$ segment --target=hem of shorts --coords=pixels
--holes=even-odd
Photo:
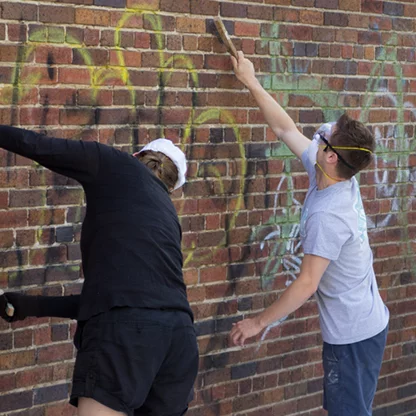
[[[113,396],[100,387],[95,386],[92,393],[86,393],[85,384],[84,382],[75,382],[73,386],[69,402],[73,407],[78,407],[78,399],[82,397],[94,399],[101,404],[115,411],[125,413],[129,416],[134,416],[133,410],[126,407],[126,405],[117,398]]]
[[[381,329],[377,328],[377,331],[372,331],[369,335],[368,333],[360,337],[352,338],[348,340],[328,340],[323,338],[323,341],[328,344],[335,345],[342,345],[351,344],[367,340],[379,334],[384,331],[387,327],[389,323],[389,317],[386,322],[381,326]]]

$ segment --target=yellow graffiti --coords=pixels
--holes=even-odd
[[[159,62],[159,80],[163,76],[165,84],[169,82],[175,70],[175,66],[185,69],[190,75],[193,85],[193,94],[197,95],[197,90],[199,86],[198,73],[189,57],[183,54],[177,54],[167,57],[164,51],[162,21],[157,12],[149,12],[148,7],[137,4],[131,9],[125,11],[116,26],[114,34],[114,49],[116,62],[102,66],[96,66],[88,48],[79,40],[68,34],[66,41],[81,57],[82,65],[88,69],[90,76],[90,90],[92,101],[96,103],[100,90],[110,82],[119,81],[129,93],[130,101],[130,106],[132,113],[136,111],[136,88],[131,81],[130,72],[126,64],[122,42],[122,31],[131,20],[140,17],[150,25],[154,36]],[[23,74],[22,72],[28,59],[35,54],[38,47],[51,44],[47,41],[50,36],[58,36],[58,32],[54,33],[52,28],[39,28],[22,47],[22,56],[16,64],[13,75],[13,87],[3,88],[2,101],[15,105],[21,102],[38,86],[43,76],[42,72],[43,67],[35,67]],[[244,146],[242,142],[239,129],[231,113],[221,109],[208,109],[195,116],[196,112],[195,106],[191,105],[189,117],[184,128],[184,133],[180,145],[183,150],[190,144],[194,127],[218,120],[220,116],[225,121],[224,125],[232,129],[239,147],[242,164],[242,172],[240,178],[239,189],[235,208],[228,225],[226,232],[233,228],[238,214],[243,204],[244,179],[246,172],[246,163]],[[211,171],[218,182],[220,191],[226,198],[225,187],[220,172],[214,167],[210,167]],[[190,250],[186,255],[185,266],[196,259],[195,254],[197,250],[196,244],[192,244]],[[159,87],[156,100],[156,107],[163,107],[163,92]],[[42,170],[41,179],[42,186],[48,186],[46,172]],[[80,218],[83,200],[80,198],[78,212],[76,216]],[[224,246],[226,242],[225,238],[213,249],[216,250]],[[180,218],[183,214],[184,200],[177,212]],[[133,144],[133,128],[129,131],[131,144]],[[17,100],[13,95],[13,88],[18,89]],[[42,234],[41,229],[38,233],[38,241]],[[166,126],[159,126],[164,130]],[[77,136],[81,136],[81,129]]]

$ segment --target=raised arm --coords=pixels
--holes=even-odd
[[[45,136],[32,131],[16,128],[8,126],[0,125],[0,147],[4,149],[28,158],[33,160],[53,171],[77,180],[82,184],[93,181],[98,174],[100,157],[99,144],[95,142],[86,142],[78,140],[71,140],[54,138]]]
[[[265,91],[255,76],[254,66],[251,61],[245,58],[241,50],[238,54],[238,60],[233,57],[231,57],[235,73],[238,79],[248,88],[255,99],[267,123],[278,138],[282,140],[297,157],[300,158],[305,149],[309,146],[310,140],[300,133],[294,122],[282,107],[272,98],[270,94]]]

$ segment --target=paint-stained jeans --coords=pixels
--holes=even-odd
[[[324,407],[328,412],[328,416],[372,416],[372,405],[376,389],[386,343],[388,329],[388,325],[382,332],[373,337],[363,341],[351,344],[341,345],[336,345],[324,343],[323,348],[324,383]]]

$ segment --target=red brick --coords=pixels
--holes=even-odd
[[[90,89],[78,89],[77,104],[81,106],[111,106],[113,97],[112,92],[105,88],[93,91]]]
[[[369,25],[369,16],[366,14],[360,14],[354,15],[356,14],[351,14],[349,17],[349,27],[355,27],[359,28],[368,29]]]
[[[0,77],[4,83],[10,84],[12,79],[12,74],[13,72],[11,67],[0,67]],[[5,117],[5,113],[10,119],[10,111],[4,112],[3,108],[0,111],[0,121],[1,119],[3,124],[10,124],[10,121],[6,122],[2,121],[6,119]]]
[[[179,1],[173,0],[160,0],[160,10],[163,11],[181,13],[190,13],[190,0],[183,0]]]
[[[234,36],[254,37],[258,37],[260,34],[260,25],[255,23],[247,23],[239,21],[235,23],[234,28]]]
[[[14,45],[0,45],[0,61],[5,62],[14,62],[17,60],[18,52],[18,47]]]
[[[96,48],[98,49],[90,48],[86,49],[82,48],[78,48],[73,50],[73,58],[72,63],[75,65],[84,65],[88,64],[88,61],[91,60],[95,66],[104,66],[108,64],[108,58],[109,56],[108,51],[102,49]]]
[[[312,7],[314,6],[315,0],[292,0],[292,4],[293,6],[302,7]],[[318,0],[317,0],[318,2],[320,1]],[[330,1],[332,0],[327,0]]]
[[[70,124],[79,125],[84,125],[82,124],[90,125],[94,123],[95,118],[95,114],[94,110],[90,109],[89,110],[83,109],[78,109],[74,108],[72,109],[67,109],[61,110],[60,114],[59,119],[60,124],[65,125],[72,125]]]
[[[130,80],[134,86],[156,86],[157,84],[158,76],[155,72],[139,71],[132,71],[134,70],[130,71]]]
[[[249,5],[247,9],[247,17],[251,19],[272,20],[274,19],[274,11],[273,7],[256,5],[255,6],[251,6]]]
[[[338,7],[342,10],[355,11],[359,12],[361,9],[361,0],[350,0],[347,2],[340,1]]]
[[[324,15],[322,12],[318,11],[305,10],[301,10],[300,13],[299,18],[299,22],[311,25],[316,25],[318,26],[323,25],[324,21]]]
[[[7,191],[4,191],[0,192],[0,209],[5,209],[8,207],[9,203],[9,195]]]
[[[276,216],[283,215],[282,207],[289,206],[289,194],[303,202],[308,184],[299,160],[264,157],[277,148],[275,135],[266,126],[254,100],[233,74],[228,52],[211,30],[212,16],[233,17],[226,24],[236,45],[251,59],[260,75],[275,74],[275,81],[307,88],[307,76],[315,74],[317,88],[334,97],[334,106],[347,109],[348,113],[370,121],[384,139],[378,145],[393,151],[397,145],[390,130],[393,124],[402,119],[404,137],[414,137],[411,109],[401,112],[387,95],[375,97],[365,115],[360,109],[369,86],[366,79],[381,65],[389,94],[400,92],[393,63],[380,61],[381,50],[395,54],[402,67],[404,101],[412,102],[416,86],[413,81],[413,5],[353,0],[347,2],[314,0],[253,0],[248,2],[129,0],[101,1],[95,5],[117,7],[94,7],[94,0],[55,0],[51,13],[45,4],[36,5],[17,1],[2,2],[2,16],[6,23],[0,23],[1,55],[0,79],[2,83],[0,118],[2,124],[47,126],[49,134],[61,137],[94,140],[130,150],[134,133],[142,144],[162,134],[183,144],[189,158],[188,183],[172,197],[181,218],[185,267],[184,276],[196,318],[206,321],[199,342],[203,356],[191,415],[233,414],[232,397],[241,395],[236,407],[247,416],[277,414],[320,415],[320,334],[315,302],[309,302],[287,322],[272,332],[254,357],[255,340],[249,349],[228,351],[227,327],[242,311],[261,310],[272,303],[285,287],[286,278],[280,266],[264,292],[273,245],[260,249],[259,239],[267,233]],[[0,237],[3,253],[0,257],[9,271],[0,273],[0,288],[32,286],[31,293],[73,293],[80,292],[79,238],[81,221],[85,211],[83,192],[76,182],[34,166],[31,160],[0,150]],[[369,170],[361,174],[362,194],[370,220],[377,224],[369,235],[375,252],[375,267],[383,299],[387,300],[393,317],[384,372],[396,375],[390,395],[379,395],[384,405],[390,403],[411,374],[401,375],[404,364],[402,343],[411,343],[415,291],[410,283],[416,227],[401,227],[416,221],[416,203],[406,205],[400,212],[391,212],[395,204],[376,183],[377,170],[394,172],[398,165],[384,160],[384,152]],[[49,342],[68,340],[68,323],[54,319],[52,333],[47,319],[29,319],[12,325],[15,349],[32,348],[34,334],[46,369],[54,368],[52,376],[43,372],[43,384],[71,379],[73,349],[68,342],[67,363],[48,365],[59,350]],[[308,89],[309,94],[273,93],[297,122],[302,121],[304,134],[310,137],[317,119],[324,121],[318,106],[333,106]],[[12,407],[18,399],[12,389],[35,386],[38,369],[31,364],[11,375],[12,368],[4,376],[2,402]],[[23,396],[20,411],[29,416],[76,415],[76,410],[64,404],[38,405],[28,410],[33,398]],[[70,8],[79,24],[66,27],[66,42],[75,48],[55,44],[64,40],[61,27],[19,23],[24,13],[24,21],[36,21],[38,7],[43,21],[71,20]],[[255,362],[260,375],[231,382],[230,366]],[[55,245],[57,225],[75,222],[74,240],[66,246]],[[273,195],[286,168],[294,175],[292,183],[282,185],[276,212]],[[0,343],[6,348],[12,337],[9,324],[0,322]],[[397,185],[397,195],[412,197],[412,184]],[[25,56],[20,55],[28,33],[35,48]],[[313,61],[307,60],[307,46],[316,41]],[[14,79],[14,69],[19,56],[22,61],[18,80]],[[60,206],[38,207],[47,189],[47,203]],[[348,15],[348,26],[339,31],[323,24],[344,25]],[[68,259],[77,266],[74,270],[59,264]],[[390,172],[386,182],[395,183],[399,176]],[[101,106],[99,121],[93,117],[96,106]],[[381,377],[381,392],[387,387],[387,377]],[[314,364],[291,367],[307,359]],[[274,403],[284,390],[286,401]],[[44,270],[44,262],[58,263]],[[207,387],[201,388],[203,377],[209,381]],[[60,15],[52,13],[58,9],[69,14]],[[291,57],[303,49],[305,56]],[[29,259],[40,266],[29,267]],[[223,363],[224,372],[214,366]],[[391,30],[400,34],[392,39]],[[389,219],[388,228],[380,226]],[[217,328],[221,335],[210,334]]]
[[[200,269],[200,283],[212,282],[225,281],[227,276],[227,271],[226,267],[210,267],[208,268],[204,268]]]
[[[40,102],[51,105],[76,105],[76,93],[73,89],[67,88],[43,88],[39,90],[40,98]]]
[[[84,31],[84,42],[86,46],[97,46],[99,45],[100,37],[100,31],[97,29],[92,29],[86,28]]]
[[[9,41],[14,42],[26,42],[27,40],[27,25],[23,24],[15,24],[9,23],[7,26],[7,32]],[[3,31],[4,25],[3,28],[0,24],[0,39],[4,40],[5,36],[4,35],[5,31]]]
[[[190,0],[191,14],[201,14],[210,16],[214,16],[218,15],[220,6],[219,2],[218,2],[214,0]]]
[[[220,6],[220,12],[221,16],[228,17],[236,17],[243,18],[247,17],[247,6],[243,4],[239,4],[235,2],[231,2],[227,3],[226,2],[222,2]]]
[[[136,33],[135,36],[135,45],[133,45],[137,48],[144,49],[148,49],[150,46],[150,34],[146,33]]]
[[[117,12],[113,11],[111,14],[111,26],[117,27],[117,33],[120,34],[120,28],[133,28],[137,30],[143,28],[143,14],[136,12],[131,13],[126,11],[122,12]]]
[[[65,209],[30,209],[29,212],[29,226],[39,225],[62,224],[65,222]]]
[[[16,245],[20,247],[29,246],[33,245],[35,243],[36,239],[36,235],[34,230],[17,230],[16,233]]]
[[[378,0],[362,0],[361,7],[361,12],[364,13],[382,13],[383,11],[383,2]]]
[[[52,23],[56,23],[69,24],[74,23],[75,15],[75,9],[72,7],[56,7],[49,5],[45,6],[39,5],[39,22]]]
[[[177,51],[182,49],[182,39],[180,35],[168,35],[167,38],[167,49],[170,50],[175,50]]]
[[[177,20],[177,28],[178,32],[191,33],[205,33],[205,20],[193,18],[183,17],[178,17]]]
[[[59,68],[59,72],[58,79],[59,83],[68,84],[91,84],[91,74],[88,69],[80,68]]]
[[[141,10],[147,10],[158,11],[160,7],[160,0],[127,0],[126,6],[129,8]]]
[[[16,169],[18,170],[4,171],[0,171],[0,188],[28,188],[29,183],[28,182],[28,173],[27,169]]]
[[[70,64],[72,61],[72,51],[70,48],[62,47],[52,47],[49,45],[47,46],[40,46],[36,48],[35,55],[35,61],[45,65],[51,63],[52,65],[59,64]]]
[[[73,345],[70,343],[66,343],[62,344],[43,347],[38,349],[38,358],[37,360],[38,364],[42,364],[62,361],[63,360],[70,360],[73,356]]]
[[[416,17],[416,5],[410,4],[405,4],[404,7],[404,16],[409,17]]]
[[[37,21],[37,17],[38,7],[36,4],[25,4],[13,2],[2,2],[2,19],[13,20]]]
[[[291,0],[265,0],[266,5],[267,4],[284,5],[289,6],[291,4]]]
[[[174,31],[175,27],[175,21],[176,23],[175,17],[158,14],[156,22],[152,15],[144,15],[143,28],[147,30],[158,31],[162,30],[163,31]],[[182,1],[179,3],[179,7],[183,6],[186,3]],[[161,38],[161,34],[160,35]]]
[[[33,350],[22,351],[10,353],[0,354],[0,367],[1,371],[13,369],[12,370],[22,367],[30,366],[35,364],[35,350],[31,349]]]
[[[45,205],[45,196],[44,191],[38,190],[23,190],[15,191],[11,190],[10,193],[9,207],[27,207],[40,206]]]
[[[276,20],[286,22],[299,22],[300,17],[299,10],[294,9],[290,10],[291,9],[276,7],[274,13],[274,20]],[[306,22],[309,23],[311,22]]]
[[[101,26],[108,27],[110,24],[110,14],[108,11],[100,10],[95,10],[83,8],[76,8],[75,11],[75,23],[84,25]]]
[[[57,247],[50,247],[46,249],[36,249],[30,250],[29,255],[29,264],[34,265],[41,266],[39,265],[49,264],[64,263],[67,259],[67,250],[66,246],[61,246]]]
[[[21,371],[16,374],[16,382],[19,387],[35,386],[42,383],[46,383],[52,381],[53,367],[42,367],[28,370]]]
[[[55,124],[58,118],[58,109],[54,108],[50,108],[46,110],[41,108],[20,108],[20,124],[24,126],[35,125],[51,125]]]
[[[73,406],[72,406],[68,403],[63,403],[61,404],[53,405],[49,405],[45,410],[45,416],[76,416],[77,414],[77,408]]]
[[[0,379],[0,392],[9,391],[10,391],[16,388],[16,385],[15,374],[4,374]]]
[[[19,227],[25,227],[27,224],[27,211],[25,210],[12,210],[8,211],[0,211],[0,228]]]

